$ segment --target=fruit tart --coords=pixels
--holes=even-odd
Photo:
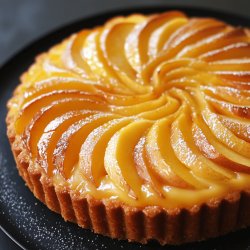
[[[84,29],[72,35],[37,57],[35,62],[21,77],[21,82],[8,102],[7,133],[19,172],[33,194],[50,209],[61,214],[65,220],[77,223],[81,227],[91,229],[96,233],[115,238],[145,243],[152,239],[162,244],[180,244],[215,237],[250,225],[250,29],[233,26],[213,18],[189,17],[178,11],[150,15],[134,14],[126,17],[120,16],[108,20],[104,25],[89,29]]]

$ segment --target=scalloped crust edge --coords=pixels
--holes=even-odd
[[[151,240],[156,240],[162,245],[169,244],[176,245],[191,242],[199,241],[223,235],[236,230],[250,226],[250,190],[232,192],[222,199],[213,199],[201,205],[194,205],[191,209],[179,208],[170,210],[155,206],[150,206],[143,208],[132,207],[117,201],[107,200],[109,199],[97,200],[89,195],[82,197],[72,191],[55,186],[42,170],[42,168],[35,169],[29,158],[28,152],[22,147],[21,138],[15,134],[14,125],[15,117],[9,112],[6,119],[7,127],[7,133],[19,173],[35,196],[37,198],[53,211],[61,214],[65,221],[70,221],[76,223],[81,227],[92,230],[93,232],[118,239],[125,239],[142,243],[146,243]]]

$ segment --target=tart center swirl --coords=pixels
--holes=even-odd
[[[230,191],[238,190],[244,187],[250,188],[250,31],[241,27],[237,28],[211,18],[189,18],[180,12],[173,11],[157,15],[148,16],[136,15],[114,18],[104,25],[91,30],[80,31],[39,57],[36,64],[22,77],[22,83],[17,91],[23,92],[23,99],[16,103],[16,107],[22,109],[15,123],[16,132],[22,136],[35,164],[40,164],[49,177],[56,183],[64,182],[79,193],[89,193],[98,198],[117,197],[126,203],[140,205],[160,205],[164,207],[188,206],[195,202],[199,204],[210,197],[221,196]]]

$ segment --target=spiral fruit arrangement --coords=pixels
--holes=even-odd
[[[35,64],[22,76],[21,81],[8,105],[9,111],[7,119],[8,134],[20,173],[34,194],[51,209],[62,214],[65,220],[73,221],[86,228],[91,228],[96,232],[113,237],[145,242],[153,238],[164,244],[176,244],[216,236],[250,224],[250,29],[239,27],[234,27],[213,18],[189,18],[183,12],[172,11],[148,16],[137,14],[126,17],[115,17],[102,26],[76,33],[37,58]]]

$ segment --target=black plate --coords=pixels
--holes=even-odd
[[[144,245],[115,240],[92,233],[90,230],[85,230],[72,223],[67,223],[57,214],[51,211],[34,197],[33,195],[24,184],[23,180],[19,177],[6,136],[5,115],[6,117],[6,102],[10,97],[13,90],[19,82],[19,77],[28,67],[34,61],[34,57],[60,41],[72,33],[84,28],[93,27],[102,23],[109,18],[118,15],[126,15],[135,12],[147,13],[160,12],[170,9],[169,7],[151,7],[153,8],[141,9],[141,8],[107,13],[79,21],[63,28],[35,42],[23,50],[14,57],[0,69],[0,139],[0,224],[3,231],[13,239],[21,248],[36,249],[110,249],[127,249],[131,250],[140,249],[144,250],[163,249],[169,250],[173,249],[177,250],[186,249],[250,249],[250,228],[243,230],[218,238],[199,243],[189,244],[179,247],[168,246],[162,247],[154,242]],[[210,16],[218,18],[235,25],[250,26],[250,21],[235,15],[201,9],[187,8],[181,8],[177,7],[172,9],[181,9],[191,16]]]

